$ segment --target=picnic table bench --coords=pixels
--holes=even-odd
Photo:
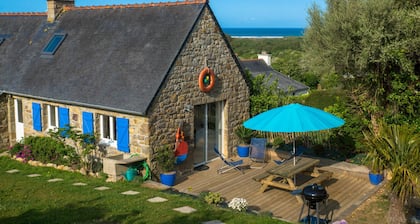
[[[259,191],[262,193],[269,187],[274,187],[286,190],[292,191],[300,189],[304,187],[315,183],[320,184],[331,177],[333,173],[328,171],[319,170],[319,169],[315,167],[319,164],[320,160],[306,157],[299,157],[295,159],[297,160],[292,159],[285,162],[270,170],[255,177],[254,176],[254,180],[261,182],[262,185]],[[309,174],[312,178],[300,185],[296,185],[295,180],[296,175],[301,173],[305,173]],[[303,202],[300,196],[296,196],[299,202]]]

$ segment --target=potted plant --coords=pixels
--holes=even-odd
[[[249,155],[249,146],[251,139],[253,136],[253,131],[250,129],[248,129],[241,125],[236,130],[235,128],[235,133],[239,139],[240,141],[239,145],[237,146],[237,150],[238,156],[243,157],[248,157]]]
[[[161,183],[166,185],[169,186],[174,186],[175,182],[176,175],[175,166],[175,157],[173,148],[169,145],[164,145],[156,150],[155,154],[154,159],[157,164],[157,167],[160,174],[160,179]]]
[[[378,136],[372,131],[374,130],[370,130],[370,132],[364,132],[366,151],[366,156],[363,160],[363,164],[367,166],[369,169],[369,178],[370,182],[374,185],[377,185],[381,183],[384,177],[383,172],[385,168],[385,162],[381,155],[379,151],[382,147],[387,147],[382,144],[383,142],[379,140]]]

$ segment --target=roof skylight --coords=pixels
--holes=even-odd
[[[43,54],[49,55],[53,55],[57,50],[61,44],[64,40],[67,35],[68,34],[62,33],[57,33],[53,35],[53,36],[48,43],[44,48],[42,51]]]

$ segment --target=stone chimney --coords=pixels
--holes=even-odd
[[[74,1],[76,0],[47,0],[47,16],[48,14],[47,21],[49,22],[53,22],[63,10],[64,7],[67,6],[74,6]]]
[[[258,54],[258,59],[260,59],[264,60],[267,65],[270,66],[271,66],[271,54],[266,54],[268,53],[264,51],[260,54]]]

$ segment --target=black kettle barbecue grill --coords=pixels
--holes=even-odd
[[[298,221],[302,223],[311,223],[322,224],[330,222],[325,218],[326,219],[320,219],[319,214],[319,206],[321,203],[324,204],[326,210],[326,202],[329,196],[327,192],[323,186],[317,184],[313,184],[305,187],[301,190],[293,192],[295,193],[293,194],[300,194],[302,197],[304,202],[302,206]],[[302,219],[302,215],[304,210],[305,204],[308,208],[308,212],[306,218]],[[317,216],[312,216],[311,217],[310,212],[311,208],[315,210],[315,215]]]

